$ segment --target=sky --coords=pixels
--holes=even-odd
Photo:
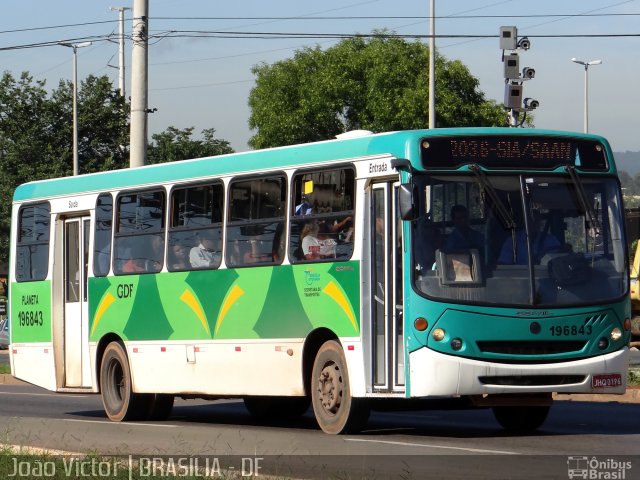
[[[149,0],[149,27],[152,37],[149,47],[149,108],[158,110],[149,115],[149,134],[158,133],[170,126],[181,128],[194,127],[197,135],[205,128],[215,128],[217,138],[228,140],[236,151],[247,151],[250,137],[248,97],[254,81],[251,66],[288,59],[305,46],[328,48],[340,40],[323,38],[249,38],[245,35],[226,35],[213,38],[173,37],[170,32],[196,31],[331,34],[369,33],[378,28],[405,35],[429,35],[430,0],[325,0],[321,3],[297,0]],[[498,37],[500,26],[517,26],[519,37],[528,36],[532,47],[520,53],[520,67],[533,67],[537,75],[524,85],[524,96],[537,99],[541,105],[534,113],[536,127],[583,132],[584,68],[570,61],[573,57],[586,61],[601,59],[603,64],[589,67],[589,132],[607,136],[615,151],[640,151],[639,121],[635,106],[640,105],[640,21],[640,0],[535,0],[436,0],[436,47],[439,54],[467,65],[486,97],[502,103],[504,96],[503,66]],[[90,75],[108,75],[118,86],[118,14],[109,7],[133,7],[133,0],[24,0],[0,3],[0,69],[18,76],[25,70],[54,90],[60,81],[72,79],[72,50],[55,44],[59,41],[78,42],[94,36],[93,45],[78,50],[78,80]],[[126,40],[126,89],[130,93],[131,43]],[[125,12],[125,36],[131,33],[132,11]],[[48,46],[32,48],[10,48],[49,42]],[[477,35],[489,38],[450,38],[456,35]]]

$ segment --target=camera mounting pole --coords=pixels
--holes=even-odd
[[[517,38],[517,27],[513,26],[504,26],[500,28],[500,47],[502,51],[502,56],[505,84],[504,106],[509,112],[509,127],[516,127],[521,126],[525,118],[520,124],[519,119],[520,112],[528,112],[533,110],[539,106],[539,102],[532,98],[523,98],[524,82],[533,79],[536,73],[532,67],[526,67],[520,71],[519,60],[519,50],[527,51],[531,46],[531,41],[526,37]]]

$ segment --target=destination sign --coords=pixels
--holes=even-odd
[[[454,169],[466,164],[478,164],[487,168],[502,169],[534,169],[549,170],[564,165],[573,165],[577,168],[587,171],[606,171],[608,167],[604,147],[597,141],[563,137],[508,135],[499,136],[456,136],[427,138],[421,141],[421,155],[423,166],[428,169]]]

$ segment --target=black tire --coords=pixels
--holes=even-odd
[[[312,370],[311,385],[311,397],[314,413],[318,424],[323,431],[330,434],[338,434],[355,433],[361,430],[366,424],[370,412],[368,403],[366,399],[351,397],[349,380],[344,353],[340,344],[336,341],[331,340],[324,343],[320,348],[316,356]]]
[[[275,418],[281,419],[284,418],[294,418],[303,415],[308,409],[310,405],[310,399],[306,396],[300,397],[264,396],[252,396],[243,398],[245,406],[251,415],[256,419]]]
[[[100,387],[102,400],[105,411],[110,420],[118,422],[129,420],[140,420],[146,418],[150,404],[153,398],[152,394],[139,394],[133,392],[130,369],[127,355],[123,345],[118,342],[112,342],[106,348],[102,359],[100,373]]]
[[[551,406],[537,406],[533,407],[521,406],[502,406],[492,408],[495,418],[502,427],[509,432],[524,433],[532,432],[536,430],[543,424],[547,417]]]
[[[174,403],[174,396],[170,394],[154,394],[149,407],[147,418],[148,420],[157,421],[162,421],[167,419],[170,415],[172,411]]]

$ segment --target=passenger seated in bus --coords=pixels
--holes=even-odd
[[[313,207],[306,197],[303,197],[301,203],[296,206],[294,215],[295,214],[296,216],[301,215],[309,215],[313,213]]]
[[[469,214],[466,207],[458,204],[451,207],[451,217],[454,227],[447,239],[444,246],[444,251],[447,252],[458,250],[463,250],[478,249],[481,253],[484,248],[484,236],[479,232],[470,227],[469,220]]]
[[[262,252],[262,242],[259,235],[255,235],[250,238],[248,242],[249,244],[249,250],[244,253],[243,260],[243,264],[252,264],[270,262],[272,257]]]
[[[183,244],[179,243],[174,243],[171,248],[171,255],[170,259],[169,264],[171,270],[185,270],[189,268],[189,263],[188,259],[187,250]]]
[[[145,258],[144,267],[147,272],[159,272],[162,268],[164,257],[164,237],[161,235],[155,234],[151,236],[151,250],[145,250]]]
[[[542,218],[538,209],[533,209],[531,215],[531,226],[532,232],[531,245],[533,260],[533,264],[539,264],[543,256],[549,252],[564,250],[559,240],[550,232],[542,229],[543,225]],[[524,226],[515,232],[515,243],[512,235],[508,235],[503,244],[498,260],[498,264],[505,264],[526,265],[528,261],[526,234]],[[516,251],[514,256],[514,242]]]
[[[216,251],[216,242],[207,234],[199,233],[195,235],[199,241],[198,245],[193,247],[190,251],[189,256],[189,261],[192,268],[208,268],[217,267],[221,261],[220,253]]]
[[[336,258],[336,247],[337,243],[335,239],[332,237],[333,233],[331,227],[325,222],[319,223],[318,234],[318,240],[320,244],[320,249],[319,254],[320,258]]]
[[[146,271],[145,267],[144,267],[142,259],[130,257],[123,263],[122,268],[122,273],[126,273],[130,274],[137,273],[141,273]]]
[[[337,235],[341,239],[345,242],[351,242],[354,230],[352,218],[351,216],[348,216],[343,219],[339,221],[335,220],[332,224],[328,225],[330,232]]]
[[[301,245],[303,254],[305,260],[315,260],[320,259],[320,255],[321,245],[319,240],[317,237],[319,230],[318,224],[314,222],[311,222],[304,225],[301,234]]]

